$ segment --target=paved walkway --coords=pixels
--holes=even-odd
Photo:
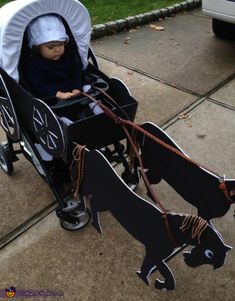
[[[234,179],[235,153],[235,70],[234,42],[215,39],[211,31],[211,20],[202,15],[200,9],[191,12],[179,14],[175,17],[154,23],[163,27],[164,31],[156,31],[148,25],[124,33],[95,40],[92,46],[96,53],[102,70],[108,75],[118,77],[126,83],[134,97],[139,101],[139,105],[136,122],[151,121],[162,126],[167,132],[190,156],[221,174]],[[192,269],[185,265],[182,255],[175,257],[169,264],[175,276],[177,284],[176,289],[172,292],[159,291],[154,288],[154,280],[159,274],[152,275],[150,287],[145,286],[135,274],[143,259],[144,250],[142,246],[129,236],[110,214],[106,213],[100,215],[104,234],[100,235],[90,225],[80,232],[71,233],[62,230],[53,211],[23,234],[1,250],[0,265],[1,281],[0,290],[12,286],[20,289],[64,291],[64,300],[93,301],[124,301],[179,300],[196,301],[201,300],[232,301],[235,295],[234,278],[235,255],[233,250],[229,252],[224,267],[215,271],[209,266]],[[15,166],[15,174],[11,179],[0,173],[0,197],[2,205],[0,224],[0,232],[3,237],[51,203],[52,197],[47,185],[41,181],[28,162],[22,158]],[[163,200],[166,207],[174,211],[194,213],[195,211],[164,182],[155,187],[161,200]],[[216,227],[221,233],[226,243],[235,246],[233,209],[224,217],[213,221]],[[145,196],[142,183],[137,192]]]

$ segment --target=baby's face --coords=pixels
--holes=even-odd
[[[39,50],[41,55],[46,59],[51,60],[55,60],[53,61],[60,59],[60,58],[64,53],[65,47],[65,43],[60,41],[53,41],[51,42],[50,42],[39,45]]]

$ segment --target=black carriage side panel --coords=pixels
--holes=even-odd
[[[12,98],[9,92],[8,82],[8,78],[5,72],[0,68],[0,125],[3,129],[8,139],[9,139],[14,142],[19,140],[20,138],[20,133],[18,121],[14,107],[12,102]]]
[[[31,95],[25,90],[11,77],[3,70],[1,68],[1,76],[4,82],[7,89],[12,102],[13,107],[16,112],[17,118],[20,124],[29,129],[32,128],[31,115],[32,99],[33,99]]]

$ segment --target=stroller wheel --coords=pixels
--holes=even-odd
[[[124,181],[132,191],[135,191],[136,187],[137,188],[140,181],[141,175],[138,169],[134,169],[131,171],[127,171],[129,170],[124,171],[121,176]]]
[[[83,228],[89,223],[91,218],[91,214],[89,210],[86,207],[85,211],[82,211],[79,207],[78,209],[71,212],[66,216],[66,220],[60,219],[60,224],[62,228],[68,231],[74,231],[79,230]]]
[[[140,179],[140,175],[137,171],[137,173],[133,173],[129,179],[129,182],[128,180],[127,184],[132,191],[135,191],[137,189]]]
[[[7,147],[7,143],[6,145],[0,144],[0,166],[3,171],[7,174],[10,175],[12,174],[14,169],[13,166],[11,159],[10,153]]]

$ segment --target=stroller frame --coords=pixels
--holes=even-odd
[[[101,115],[93,115],[86,119],[79,120],[78,124],[67,125],[63,123],[59,124],[52,110],[48,109],[47,105],[38,99],[35,99],[16,83],[2,70],[0,70],[1,77],[2,91],[1,102],[6,102],[11,103],[11,90],[21,96],[20,99],[27,99],[29,106],[32,99],[35,105],[31,108],[36,112],[33,116],[38,122],[33,121],[33,126],[28,120],[31,113],[27,112],[15,102],[15,107],[6,107],[5,103],[1,105],[3,116],[2,124],[5,130],[10,129],[6,133],[7,142],[0,145],[0,164],[3,170],[10,175],[13,171],[13,162],[18,161],[17,154],[22,153],[31,162],[39,173],[49,185],[53,192],[58,203],[57,215],[60,219],[62,227],[68,230],[76,230],[85,226],[90,221],[90,214],[85,205],[85,200],[74,201],[72,196],[71,181],[69,171],[69,167],[72,162],[72,150],[78,143],[84,145],[84,139],[87,139],[87,135],[80,135],[77,139],[76,134],[76,129],[81,127],[87,129],[85,133],[92,134],[96,141],[91,137],[85,142],[89,149],[100,148],[103,153],[107,157],[110,162],[123,163],[126,181],[134,188],[138,183],[138,175],[129,171],[129,167],[125,153],[129,151],[118,141],[125,138],[124,134],[120,128],[116,125],[106,116],[102,113]],[[66,141],[66,148],[62,147],[58,142],[58,147],[51,150],[49,144],[44,146],[48,146],[48,150],[60,158],[54,158],[52,163],[43,161],[34,143],[35,139],[41,140],[45,130],[43,123],[39,129],[38,124],[41,120],[36,119],[35,115],[44,115],[46,110],[48,124],[59,125],[62,130],[59,134],[64,133],[73,138]],[[113,87],[117,87],[123,98],[128,99],[130,103],[123,106],[123,109],[116,108],[123,114],[122,110],[126,110],[126,115],[133,120],[137,107],[137,103],[129,94],[128,90],[122,82],[115,79],[109,79],[105,77]],[[70,104],[62,108],[67,109],[70,113],[70,105],[74,111],[77,104],[79,108],[87,105],[91,101],[86,97],[79,97],[72,100]],[[63,185],[68,185],[70,189],[66,192],[60,191]],[[34,129],[34,133],[26,131],[25,127],[27,128]],[[109,129],[102,138],[103,128]],[[114,148],[112,151],[106,146],[114,144]],[[15,145],[20,143],[20,150],[15,149]],[[18,116],[20,113],[21,118],[16,118],[15,108],[16,108]],[[61,112],[61,107],[53,109]],[[86,222],[80,222],[85,216]],[[60,175],[64,179],[66,180],[61,182]],[[97,69],[93,65],[92,70]],[[26,121],[22,125],[22,119]],[[100,77],[101,72],[97,70]],[[10,132],[14,126],[13,133]],[[113,131],[116,134],[112,137]],[[98,132],[93,130],[98,128]],[[54,137],[56,132],[52,133]],[[63,144],[63,135],[61,140]],[[15,118],[15,122],[11,121]],[[113,128],[109,127],[113,124]],[[10,89],[7,90],[6,86]],[[106,83],[102,81],[102,84]]]
[[[107,157],[110,162],[123,163],[124,169],[123,176],[128,184],[133,188],[137,186],[139,179],[137,171],[130,171],[127,159],[128,151],[120,141],[126,138],[121,128],[113,123],[105,114],[95,115],[88,109],[88,105],[91,101],[88,97],[83,95],[66,101],[60,101],[56,99],[46,99],[42,101],[34,96],[24,76],[24,66],[29,50],[26,44],[25,36],[23,35],[18,67],[19,81],[16,74],[9,75],[4,69],[0,67],[0,123],[6,135],[6,142],[0,144],[0,165],[4,172],[11,175],[14,169],[13,163],[18,160],[17,155],[21,153],[33,164],[37,171],[49,185],[58,203],[57,215],[63,228],[70,230],[76,230],[85,226],[90,221],[90,213],[86,206],[84,199],[75,200],[72,194],[73,185],[70,174],[70,166],[73,160],[73,150],[77,144],[85,145],[89,149],[99,149]],[[72,0],[69,4],[70,11],[64,13],[63,3],[52,3],[48,4],[44,1],[29,1],[23,0],[16,3],[31,14],[30,2],[35,6],[41,3],[47,7],[54,6],[55,11],[39,11],[37,15],[52,13],[58,14],[63,11],[64,15],[59,14],[63,20],[70,39],[69,43],[71,49],[78,49],[81,60],[86,67],[86,76],[92,88],[87,92],[93,97],[106,101],[100,90],[110,90],[113,98],[117,100],[118,105],[111,104],[110,108],[122,117],[133,121],[137,107],[137,101],[132,98],[128,89],[122,81],[108,77],[100,71],[93,49],[79,45],[89,40],[90,32],[90,19],[85,7],[80,2]],[[80,32],[80,37],[77,42],[74,38],[74,24],[70,27],[70,20],[66,19],[67,15],[73,16],[72,12],[76,8],[87,25],[83,25],[81,20],[72,22],[82,26],[84,32]],[[44,161],[35,145],[39,145],[54,159],[49,162]],[[83,118],[78,119],[78,112],[82,113],[85,108],[90,115]],[[67,124],[59,117],[67,117],[74,122]],[[12,23],[21,14],[16,11]],[[108,145],[113,145],[113,150],[108,149]],[[20,150],[15,146],[20,144]],[[13,6],[10,2],[7,6]],[[30,20],[36,17],[35,14]],[[22,99],[25,104],[22,106]]]

